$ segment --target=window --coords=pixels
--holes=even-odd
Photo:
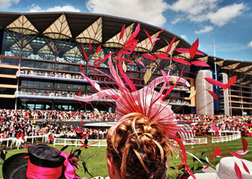
[[[17,80],[16,79],[4,78],[0,78],[0,84],[11,84],[16,85],[17,84]]]
[[[16,90],[17,89],[9,88],[0,88],[0,94],[14,94]]]
[[[16,75],[17,69],[1,68],[0,69],[0,74],[7,74],[12,75]]]

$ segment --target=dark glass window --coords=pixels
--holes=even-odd
[[[69,85],[65,84],[62,84],[62,88],[65,89],[69,88],[67,86]]]
[[[28,86],[33,87],[33,81],[28,81]]]
[[[53,88],[53,83],[51,82],[45,82],[46,86],[44,87],[49,88]]]
[[[40,87],[44,88],[46,84],[45,82],[41,81],[39,83],[39,87]]]
[[[12,88],[0,88],[0,94],[14,94],[16,90],[14,87],[14,89]]]
[[[6,78],[0,78],[0,84],[11,84],[16,85],[17,84],[17,80],[16,79]]]
[[[56,88],[63,88],[63,84],[61,83],[57,83],[55,84]]]
[[[16,75],[16,73],[17,69],[1,68],[0,69],[0,74],[7,74],[12,75]]]
[[[5,58],[1,58],[1,64],[12,65],[18,66],[19,62],[19,59]]]
[[[28,82],[27,80],[22,80],[21,82],[21,86],[27,86],[28,85],[27,81]]]
[[[33,86],[35,87],[39,87],[39,81],[34,81]]]

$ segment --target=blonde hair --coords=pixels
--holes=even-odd
[[[152,121],[142,114],[140,113],[131,113],[122,117],[123,122],[117,127],[113,133],[108,135],[107,142],[107,157],[113,157],[113,163],[117,168],[120,175],[122,179],[140,179],[145,178],[160,179],[165,177],[166,170],[166,166],[167,154],[172,152],[170,144],[168,139],[161,125],[154,121]]]

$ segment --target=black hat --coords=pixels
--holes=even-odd
[[[43,178],[58,179],[65,179],[64,172],[65,168],[64,164],[65,158],[61,155],[61,151],[49,146],[41,144],[37,144],[39,145],[35,145],[28,148],[28,154],[26,153],[22,153],[16,154],[8,158],[4,163],[2,168],[2,172],[4,179],[28,179],[26,178],[33,179]]]

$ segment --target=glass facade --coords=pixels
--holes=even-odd
[[[4,32],[2,38],[2,45],[1,61],[0,74],[7,75],[12,75],[12,78],[0,77],[0,84],[11,85],[18,85],[17,89],[11,88],[0,88],[0,94],[11,94],[15,96],[15,103],[17,108],[36,109],[42,109],[47,110],[51,109],[64,110],[77,110],[80,106],[79,102],[73,100],[73,95],[90,95],[97,91],[80,75],[81,70],[79,65],[82,64],[84,73],[101,85],[103,89],[109,88],[113,88],[115,84],[110,78],[88,67],[95,67],[94,61],[100,58],[101,62],[109,53],[118,51],[118,47],[122,47],[122,45],[127,39],[122,39],[119,45],[118,41],[119,35],[119,30],[111,31],[115,34],[107,35],[103,29],[103,24],[102,17],[95,19],[89,26],[84,28],[77,33],[72,30],[69,26],[66,15],[62,14],[54,23],[42,30],[36,29],[37,26],[31,23],[26,15],[20,15],[20,17],[26,20],[20,21],[14,21],[4,28]],[[135,62],[134,58],[141,59],[145,66],[158,66],[153,74],[152,79],[161,76],[160,69],[165,69],[170,62],[169,60],[159,59],[155,62],[142,56],[142,53],[152,53],[152,49],[137,48],[132,56],[125,54],[122,58],[128,58]],[[143,78],[146,71],[142,66],[137,63],[130,63],[126,62],[127,70],[127,74],[139,88],[145,85]],[[107,61],[99,65],[98,69],[111,76]],[[182,66],[172,62],[171,74],[177,75]],[[178,95],[177,100],[183,97],[183,95]],[[189,66],[186,66],[185,71],[189,71]],[[129,26],[133,30],[134,23]],[[58,28],[49,28],[52,25]],[[98,53],[98,47],[102,47]],[[99,106],[105,110],[104,106]],[[26,23],[30,22],[29,27]],[[131,31],[126,30],[128,34]]]

